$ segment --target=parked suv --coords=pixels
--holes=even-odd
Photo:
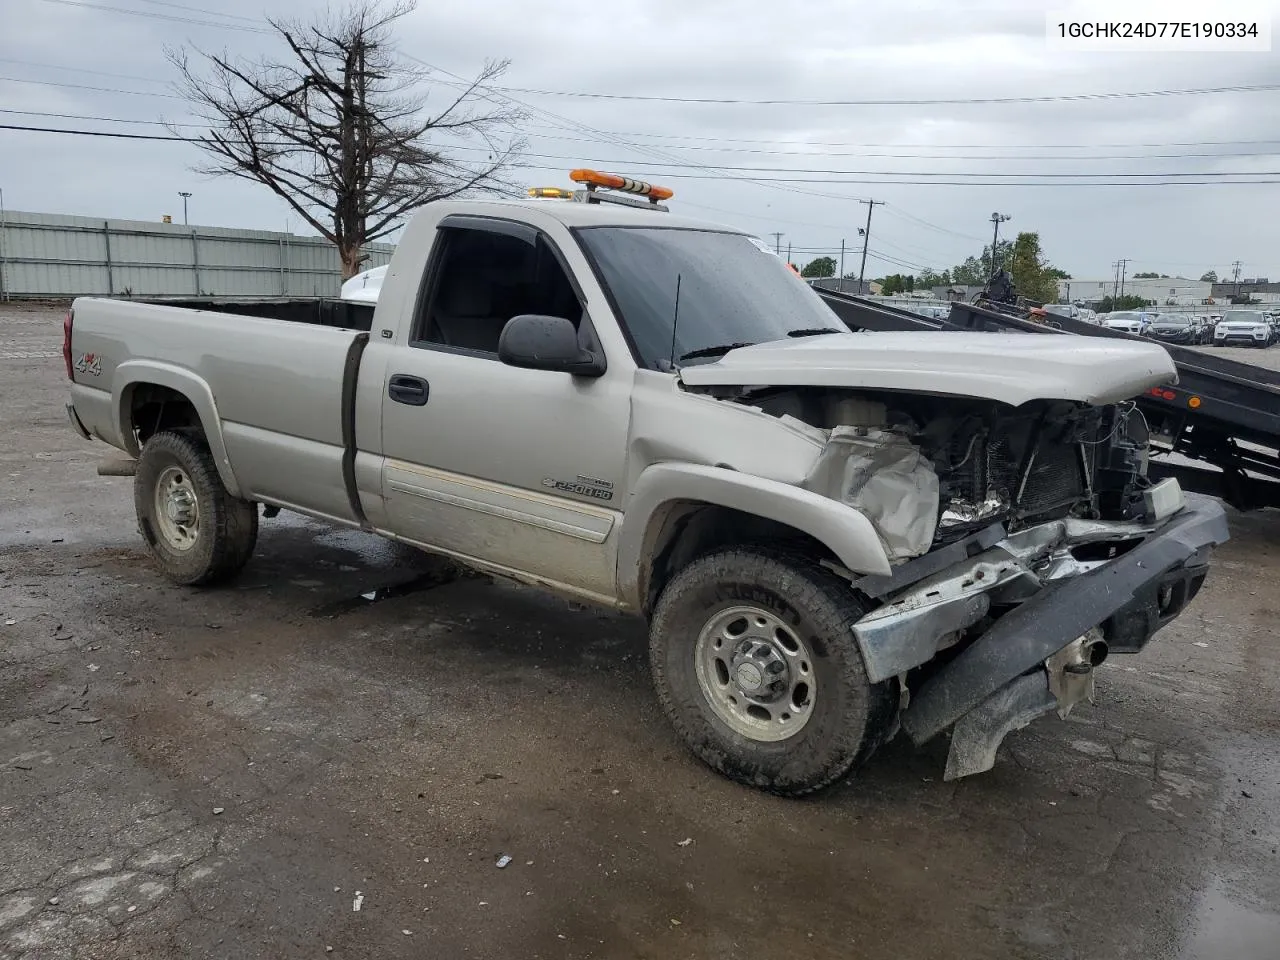
[[[1275,340],[1275,331],[1263,312],[1255,310],[1228,310],[1214,329],[1214,342],[1215,346],[1245,345],[1263,348],[1270,346]]]

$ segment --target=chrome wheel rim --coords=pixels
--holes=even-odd
[[[811,652],[799,634],[775,615],[756,606],[735,606],[715,613],[701,629],[694,649],[695,669],[701,691],[713,713],[735,733],[759,742],[778,742],[797,735],[809,721],[818,691]]]
[[[199,504],[194,487],[186,470],[175,465],[165,469],[157,480],[154,497],[157,532],[169,548],[179,552],[190,550],[198,540]]]

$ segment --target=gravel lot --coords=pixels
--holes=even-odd
[[[1236,346],[1228,347],[1215,347],[1203,346],[1189,348],[1202,352],[1218,355],[1242,362],[1274,370],[1280,370],[1280,343],[1266,349],[1261,348],[1241,347]]]
[[[899,740],[880,753],[858,779],[804,803],[767,797],[721,780],[688,757],[674,740],[648,687],[643,625],[477,576],[432,588],[380,541],[284,516],[264,523],[257,556],[234,587],[206,591],[172,588],[151,569],[133,525],[131,480],[98,478],[93,466],[109,449],[80,440],[67,426],[57,310],[0,303],[0,956],[17,958],[333,957],[980,958],[1275,960],[1280,931],[1280,678],[1276,577],[1280,566],[1280,514],[1232,515],[1233,534],[1195,605],[1139,657],[1115,657],[1102,669],[1098,704],[1011,735],[994,771],[953,785],[941,782],[945,742],[916,753]],[[1280,349],[1217,351],[1275,364]]]

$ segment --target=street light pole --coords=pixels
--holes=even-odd
[[[192,196],[192,192],[180,191],[178,195],[183,198],[184,225],[189,225],[188,216],[188,199]]]

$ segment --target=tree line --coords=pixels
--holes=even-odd
[[[1071,279],[1070,274],[1051,264],[1043,253],[1039,232],[1021,232],[1012,240],[999,241],[996,246],[994,263],[1009,270],[1019,295],[1041,302],[1055,302],[1058,296],[1058,280]],[[984,286],[994,272],[991,245],[985,245],[980,256],[970,256],[954,267],[938,272],[926,267],[916,274],[895,273],[877,279],[883,294],[892,295],[939,287]],[[836,272],[836,260],[831,257],[819,257],[804,266],[800,272],[806,277],[833,277]],[[845,279],[856,279],[856,275],[848,274]]]

